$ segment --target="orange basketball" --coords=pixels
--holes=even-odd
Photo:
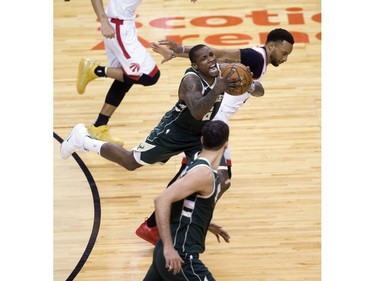
[[[252,79],[251,75],[246,66],[241,63],[230,63],[222,68],[221,71],[221,77],[226,77],[234,68],[235,72],[229,77],[231,78],[242,77],[241,83],[243,85],[226,92],[229,94],[232,95],[240,95],[248,91],[252,83]]]

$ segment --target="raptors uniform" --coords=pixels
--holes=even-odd
[[[175,250],[179,253],[184,262],[182,265],[181,272],[175,275],[165,267],[165,260],[163,252],[163,245],[160,239],[154,250],[153,262],[144,280],[145,281],[170,281],[168,280],[187,281],[200,280],[211,281],[215,280],[203,262],[199,259],[199,255],[205,251],[205,239],[217,199],[220,192],[220,181],[217,172],[212,169],[210,164],[207,159],[202,158],[198,158],[189,166],[188,171],[200,166],[205,166],[212,170],[214,178],[212,189],[212,193],[208,197],[203,197],[198,194],[193,194],[183,200],[173,203],[171,209],[171,215],[170,222],[172,238]]]
[[[213,119],[218,111],[223,98],[224,93],[221,93],[216,100],[210,111],[200,120],[195,119],[191,114],[184,100],[179,100],[173,108],[165,114],[157,126],[151,132],[144,141],[139,144],[133,151],[135,160],[142,165],[153,164],[159,162],[165,163],[173,156],[183,152],[190,158],[197,152],[201,150],[201,130],[205,123]],[[187,75],[196,75],[200,80],[202,87],[202,95],[206,96],[216,84],[216,77],[213,85],[208,85],[206,81],[200,77],[198,72],[192,68],[186,70],[184,77]]]
[[[138,39],[137,31],[135,23],[137,7],[141,4],[142,0],[110,0],[106,8],[106,13],[116,33],[114,38],[104,38],[105,49],[108,61],[110,67],[122,67],[125,75],[130,78],[137,81],[143,73],[153,77],[158,71],[158,69],[150,54]]]
[[[250,69],[253,73],[253,80],[261,82],[267,68],[266,63],[266,53],[265,48],[261,47],[255,47],[253,48],[240,49],[241,59],[241,63],[245,65],[250,67]],[[241,95],[235,96],[225,93],[223,101],[220,109],[214,120],[221,120],[227,123],[233,115],[246,101],[250,97],[250,93],[248,92]]]
[[[266,51],[264,47],[254,47],[250,48],[240,49],[240,55],[241,63],[245,65],[250,67],[251,72],[253,72],[253,80],[261,82],[262,79],[267,69],[266,55]],[[236,96],[230,95],[226,93],[224,95],[223,101],[219,110],[214,119],[215,120],[220,120],[228,123],[230,118],[232,117],[247,100],[251,96],[249,92],[244,93],[244,94]],[[230,147],[229,145],[224,154],[228,166],[231,167],[231,158]]]

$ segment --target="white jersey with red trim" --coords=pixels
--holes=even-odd
[[[247,92],[243,94],[236,96],[230,95],[225,92],[224,97],[218,112],[215,116],[213,120],[220,120],[228,123],[230,119],[249,98],[251,95]],[[266,52],[264,48],[256,46],[256,47],[251,48],[256,51],[263,56],[264,62],[262,72],[260,76],[253,81],[261,82],[263,77],[266,72],[267,68]],[[227,161],[231,159],[231,155],[230,144],[225,151],[224,156]]]
[[[109,0],[109,1],[106,8],[106,13],[107,17],[111,18],[115,18],[125,20],[135,20],[136,18],[136,10],[138,7],[142,2],[142,0]]]
[[[142,0],[110,0],[106,8],[106,13],[115,31],[115,38],[104,38],[105,48],[109,67],[122,67],[125,75],[137,81],[143,73],[152,76],[157,72],[157,66],[150,54],[138,39],[137,29],[135,24],[136,12],[137,7],[141,4]]]
[[[227,94],[227,93],[224,94],[224,98],[218,113],[216,115],[214,119],[215,120],[220,120],[226,122],[227,124],[229,120],[233,115],[233,114],[237,112],[240,107],[245,103],[247,99],[251,96],[249,92],[244,93],[244,94],[236,96]],[[264,63],[262,72],[260,76],[253,80],[260,82],[265,74],[267,69],[266,58],[266,53],[264,48],[260,47],[255,47],[251,48],[256,51],[263,56],[264,60]]]

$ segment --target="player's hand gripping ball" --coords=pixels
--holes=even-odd
[[[228,90],[227,93],[231,95],[239,95],[243,94],[248,91],[253,81],[252,78],[252,74],[249,68],[244,65],[241,63],[230,63],[222,68],[221,71],[221,76],[226,77],[234,68],[234,70],[233,74],[228,78],[233,78],[242,77],[241,84],[243,84],[234,89]]]

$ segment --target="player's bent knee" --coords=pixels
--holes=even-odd
[[[133,155],[133,151],[128,151],[124,149],[120,148],[119,150],[113,151],[112,152],[111,158],[105,157],[115,162],[124,168],[129,171],[133,171],[142,166],[142,165],[137,162]]]
[[[137,169],[142,166],[143,165],[141,165],[134,160],[130,160],[129,162],[129,159],[123,159],[119,164],[123,167],[129,171],[133,171]]]

